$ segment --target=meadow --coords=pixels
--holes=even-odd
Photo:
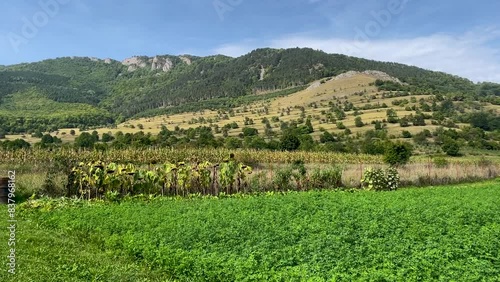
[[[18,207],[18,272],[14,278],[0,271],[0,281],[94,281],[496,281],[500,278],[500,184],[499,179],[480,183],[424,188],[407,188],[392,192],[311,191],[216,197],[164,198],[136,198],[114,203],[98,201],[57,200],[43,199],[26,202]],[[7,241],[7,232],[0,232],[0,241]],[[5,207],[1,207],[1,213],[6,214]],[[7,251],[2,247],[2,258]]]

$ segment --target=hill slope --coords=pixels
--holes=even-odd
[[[374,70],[383,72],[401,81],[405,85],[395,84],[396,89],[432,94],[449,94],[458,99],[486,100],[497,103],[500,95],[500,87],[496,84],[476,85],[469,80],[438,72],[434,72],[406,65],[373,61],[307,49],[268,49],[256,49],[246,55],[236,58],[221,56],[198,57],[192,56],[179,56],[133,57],[121,62],[108,59],[104,60],[92,58],[60,58],[34,63],[9,66],[0,69],[0,118],[3,131],[14,133],[37,130],[45,130],[51,127],[87,126],[104,125],[132,117],[145,117],[189,110],[229,108],[236,97],[249,97],[261,93],[268,93],[284,89],[301,89],[314,81],[352,71]],[[46,104],[46,115],[44,119],[29,111],[23,113],[25,118],[31,118],[30,125],[18,119],[12,106],[13,96],[21,96],[28,92],[55,102]],[[89,111],[89,118],[82,119],[75,123],[70,120],[75,104],[92,106],[96,111]],[[60,109],[67,109],[67,115],[52,115]],[[101,120],[103,113],[105,118]]]

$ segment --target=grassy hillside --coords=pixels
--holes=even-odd
[[[113,135],[119,132],[134,134],[142,131],[156,135],[162,132],[163,128],[186,130],[202,127],[210,127],[215,137],[239,137],[245,127],[256,128],[261,138],[272,139],[278,137],[284,129],[294,125],[303,126],[310,120],[313,131],[310,135],[317,141],[321,141],[322,136],[327,132],[338,137],[352,136],[356,139],[362,139],[368,131],[379,132],[369,138],[386,137],[411,141],[426,129],[431,133],[442,128],[459,130],[470,127],[469,114],[478,111],[492,111],[498,116],[499,106],[470,99],[463,101],[454,101],[449,98],[437,99],[436,95],[427,92],[394,91],[385,90],[387,85],[378,85],[377,76],[372,74],[358,73],[331,79],[325,79],[314,82],[307,88],[293,88],[287,91],[264,94],[256,94],[235,99],[213,99],[213,110],[194,110],[178,113],[179,107],[170,108],[171,114],[130,120],[113,127],[107,127],[95,129],[101,136],[106,133]],[[71,141],[80,134],[77,129],[75,136],[68,135],[70,129],[63,129],[59,132],[64,135],[63,140]],[[428,135],[416,140],[421,146],[432,136]],[[183,109],[196,109],[199,104],[185,104]],[[483,137],[474,132],[477,136],[469,138],[465,142]],[[224,110],[216,110],[218,106],[224,106]],[[356,119],[360,119],[362,124],[356,124]],[[402,121],[407,120],[406,126]],[[237,124],[231,128],[230,124]]]

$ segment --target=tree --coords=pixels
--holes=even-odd
[[[266,137],[270,137],[274,136],[274,132],[273,132],[272,128],[267,127],[266,126],[265,131],[264,133]]]
[[[419,115],[415,115],[413,119],[413,125],[416,126],[424,126],[426,125],[425,120],[425,118],[423,114],[417,114]]]
[[[94,130],[92,133],[92,137],[94,138],[94,142],[98,142],[99,140],[99,136],[98,132]]]
[[[232,137],[228,137],[230,138],[226,138],[225,143],[225,147],[228,149],[237,149],[242,147],[242,141],[240,139]]]
[[[311,120],[309,117],[306,121],[305,125],[307,128],[308,133],[313,133],[314,131],[311,121]]]
[[[412,154],[413,149],[411,144],[405,142],[401,142],[399,141],[395,143],[388,143],[385,150],[384,157],[384,162],[392,166],[397,166],[406,164],[409,160]]]
[[[314,140],[311,135],[307,134],[305,134],[299,136],[300,144],[299,148],[300,150],[309,151],[313,150],[315,146],[315,144]]]
[[[258,135],[258,130],[254,128],[246,127],[244,128],[243,128],[242,132],[245,137],[254,136]]]
[[[75,130],[71,129],[70,131],[70,135],[74,136],[76,134]]]
[[[413,136],[411,132],[404,130],[402,132],[402,137],[405,138],[412,138]]]
[[[300,140],[297,136],[297,135],[290,131],[288,131],[283,134],[280,139],[280,149],[284,151],[294,151],[298,149],[300,145]]]
[[[31,147],[30,143],[29,143],[22,139],[15,139],[17,140],[11,141],[7,140],[7,141],[0,142],[0,148],[4,148],[9,150],[26,149]]]
[[[41,144],[44,145],[52,144],[54,143],[54,139],[50,134],[46,134],[41,137]]]
[[[236,122],[232,122],[230,125],[230,128],[233,129],[238,129],[239,127],[237,123]]]
[[[397,113],[394,109],[388,109],[386,113],[387,115],[387,122],[392,123],[397,123],[399,120]]]
[[[355,126],[358,127],[363,127],[364,125],[360,116],[359,116],[355,118]]]
[[[496,129],[500,128],[499,127],[493,128],[491,126],[492,122],[490,121],[494,120],[491,118],[489,113],[485,112],[479,112],[471,114],[470,118],[470,122],[471,126],[483,129],[483,130],[488,131]]]
[[[74,142],[75,147],[80,148],[93,148],[94,145],[96,141],[95,142],[95,137],[93,136],[87,132],[82,132],[75,140],[75,144]]]
[[[385,142],[380,140],[366,139],[361,144],[361,149],[362,153],[366,154],[375,155],[379,155],[384,154],[385,150]]]
[[[442,146],[442,150],[449,156],[459,156],[460,154],[460,147],[458,143],[454,140],[450,138],[445,138],[444,142]]]
[[[32,137],[37,138],[42,138],[43,136],[43,134],[41,130],[37,129],[32,135]]]
[[[245,137],[244,143],[245,141],[245,147],[252,149],[261,150],[265,149],[267,148],[267,144],[263,138],[259,136],[252,136],[248,137]]]
[[[409,120],[406,116],[402,118],[399,121],[401,127],[407,127],[411,126],[409,124]]]
[[[107,133],[104,133],[102,136],[101,141],[105,143],[112,141],[115,139],[113,136]]]
[[[321,143],[334,142],[336,141],[334,136],[330,133],[327,131],[325,131],[320,137],[320,141]]]

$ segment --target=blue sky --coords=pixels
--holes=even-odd
[[[500,1],[494,0],[472,1],[432,0],[168,0],[120,0],[1,0],[0,5],[0,65],[6,65],[65,56],[85,56],[121,60],[135,55],[180,54],[207,55],[220,53],[232,56],[240,56],[256,48],[265,47],[287,48],[292,47],[310,47],[332,53],[342,53],[359,57],[387,61],[393,61],[451,73],[477,81],[491,81],[500,82]]]

